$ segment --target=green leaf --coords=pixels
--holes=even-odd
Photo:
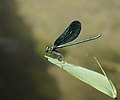
[[[70,64],[64,61],[60,61],[56,59],[46,56],[45,56],[48,60],[49,61],[54,64],[66,71],[75,77],[84,82],[88,84],[101,92],[113,98],[116,98],[117,96],[117,92],[114,85],[113,84],[108,78],[106,75],[106,74],[104,75],[99,73],[85,68],[72,64]],[[102,68],[103,73],[105,73],[104,71]]]

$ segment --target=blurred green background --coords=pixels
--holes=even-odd
[[[113,99],[101,93],[80,81],[54,65],[50,64],[44,57],[45,53],[45,49],[47,45],[51,45],[54,41],[65,29],[73,20],[80,20],[82,24],[82,30],[80,36],[75,41],[88,38],[98,34],[102,34],[102,37],[97,40],[75,46],[70,47],[61,49],[65,57],[66,61],[78,65],[100,72],[101,72],[93,57],[96,56],[99,61],[108,75],[115,85],[118,91],[118,97],[120,97],[120,49],[120,1],[118,0],[0,0],[0,100],[90,100],[113,100]]]

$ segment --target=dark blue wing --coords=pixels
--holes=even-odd
[[[66,29],[63,33],[64,34],[62,34],[58,37],[54,43],[54,46],[58,46],[72,41],[77,38],[80,33],[81,29],[81,23],[78,21],[73,21]]]

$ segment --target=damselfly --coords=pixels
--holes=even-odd
[[[78,21],[76,20],[72,22],[66,29],[56,40],[54,43],[55,44],[49,47],[48,45],[46,48],[46,52],[59,60],[64,56],[56,50],[59,48],[61,48],[74,45],[82,43],[89,41],[94,40],[100,37],[102,35],[100,34],[99,34],[96,36],[83,40],[81,40],[77,42],[70,42],[77,38],[80,33],[81,29],[81,23]]]

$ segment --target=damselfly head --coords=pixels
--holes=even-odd
[[[57,48],[54,46],[47,46],[45,50],[47,54],[48,53],[49,53],[55,50]]]
[[[50,51],[50,47],[48,45],[45,50],[46,54],[47,53]]]

